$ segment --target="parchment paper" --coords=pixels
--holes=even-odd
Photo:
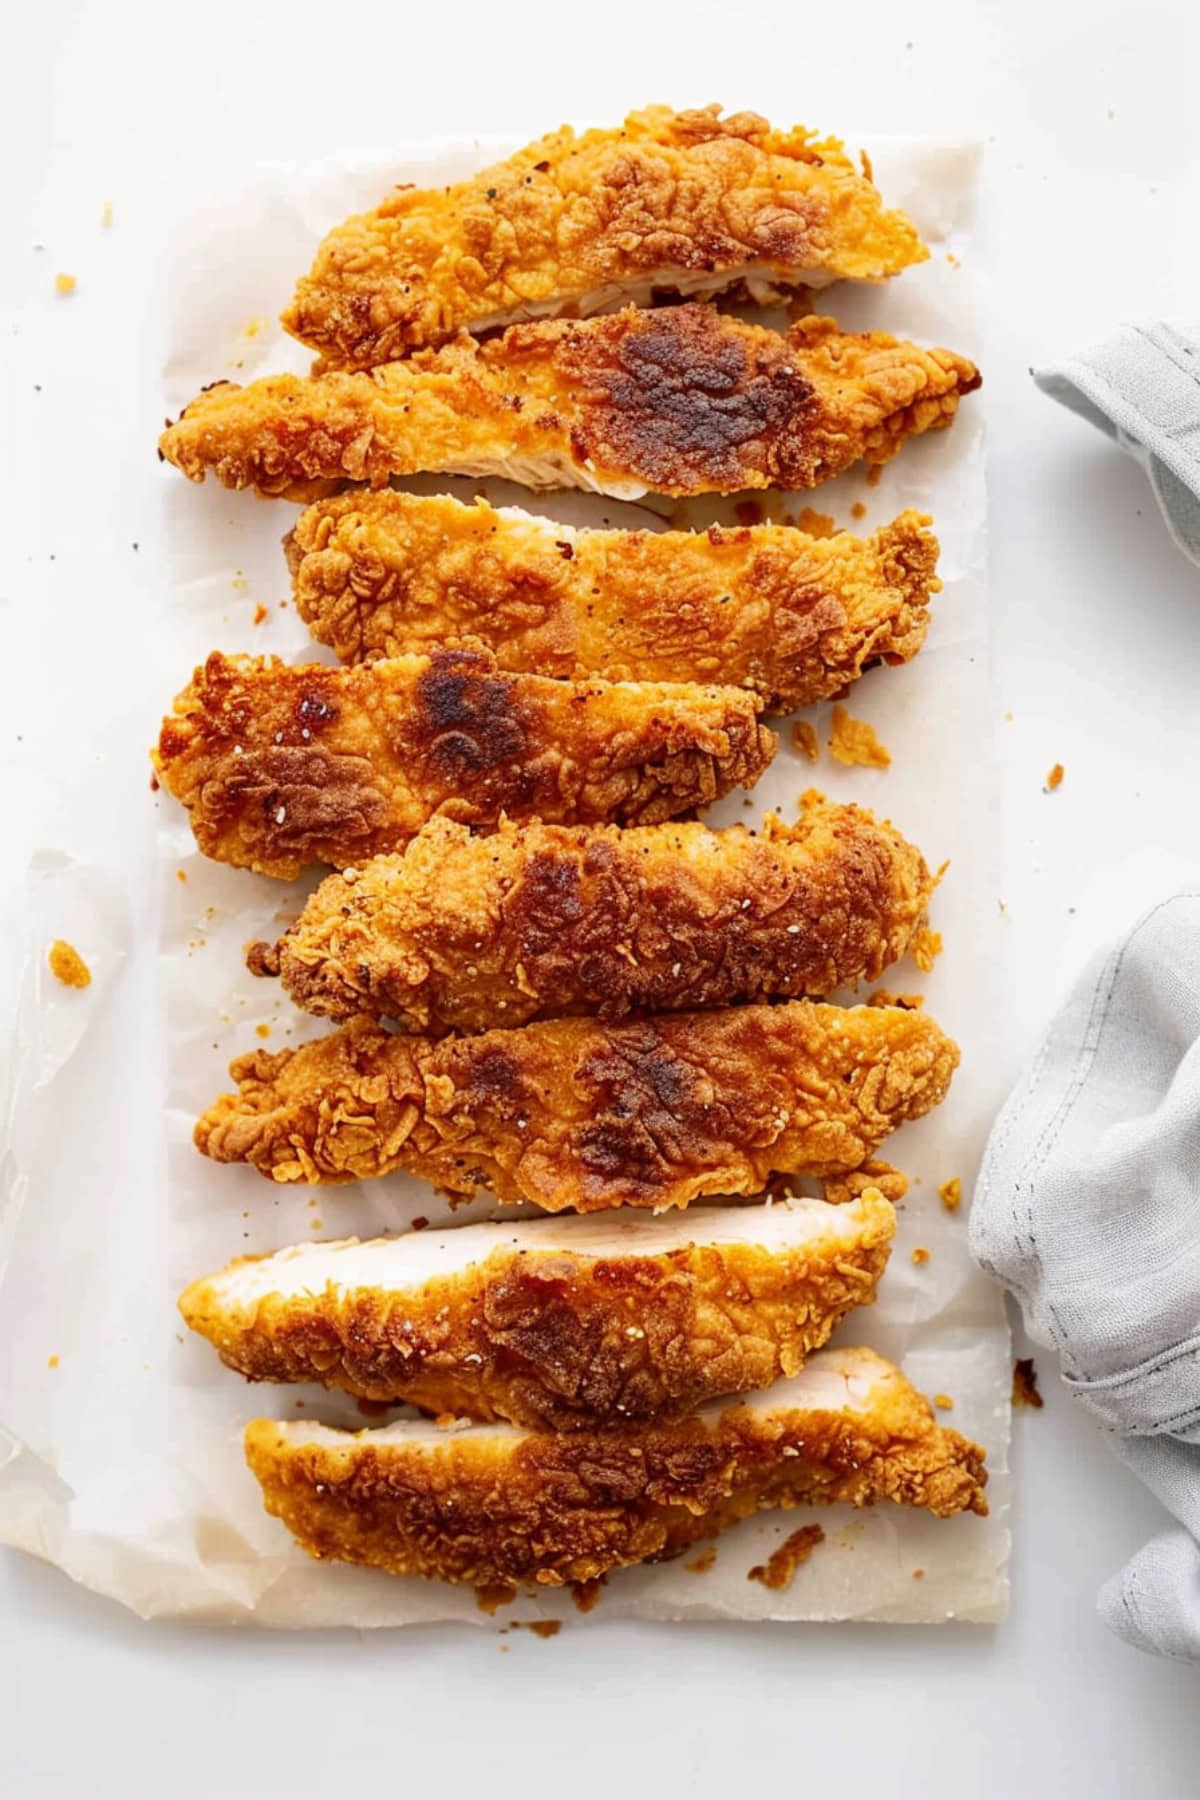
[[[173,802],[160,795],[161,984],[168,1088],[161,1227],[122,1257],[121,1181],[113,1181],[111,1211],[70,1221],[70,1255],[93,1261],[88,1304],[54,1322],[61,1372],[12,1352],[43,1337],[51,1268],[63,1254],[64,1228],[22,1209],[50,1152],[101,1086],[72,1077],[81,1036],[99,1019],[128,945],[121,900],[101,873],[49,854],[31,872],[29,974],[20,1006],[0,1235],[9,1263],[0,1316],[0,1369],[21,1370],[0,1401],[0,1540],[43,1556],[141,1614],[294,1626],[378,1626],[453,1618],[495,1629],[509,1619],[554,1618],[587,1626],[564,1591],[526,1596],[491,1621],[468,1590],[313,1563],[263,1511],[239,1444],[249,1416],[303,1412],[360,1427],[353,1403],[317,1389],[247,1387],[181,1326],[172,1302],[186,1282],[240,1254],[322,1236],[367,1235],[449,1215],[428,1186],[401,1178],[332,1191],[278,1188],[251,1171],[210,1165],[190,1145],[193,1118],[226,1085],[229,1057],[261,1042],[292,1044],[322,1028],[242,969],[241,946],[295,914],[305,890],[204,862]],[[790,818],[809,785],[891,815],[934,864],[952,859],[932,914],[947,946],[928,979],[907,962],[884,977],[891,990],[925,992],[930,1010],[963,1044],[963,1065],[946,1105],[884,1148],[914,1178],[878,1304],[843,1323],[840,1341],[866,1343],[900,1363],[921,1390],[953,1399],[943,1418],[988,1448],[991,1516],[939,1522],[892,1507],[818,1512],[828,1538],[782,1593],[746,1578],[805,1514],[767,1514],[725,1533],[707,1573],[678,1562],[612,1575],[599,1605],[603,1616],[909,1621],[998,1620],[1006,1603],[1009,1338],[999,1295],[968,1262],[964,1214],[942,1208],[936,1188],[955,1175],[969,1194],[983,1135],[996,1104],[1004,1003],[986,598],[982,406],[969,399],[953,429],[910,445],[872,487],[860,471],[786,506],[809,505],[864,533],[909,505],[934,513],[944,582],[927,648],[908,668],[874,671],[851,693],[850,711],[871,721],[895,758],[887,772],[805,763],[787,742],[752,796],[726,799],[709,822],[755,821],[771,806]],[[204,382],[308,363],[273,322],[322,232],[348,212],[373,204],[393,181],[447,183],[513,146],[488,144],[270,174],[185,223],[174,242],[165,410],[172,415]],[[320,659],[290,606],[280,541],[296,510],[162,472],[171,581],[162,611],[164,689],[147,711],[147,743],[174,693],[211,647]],[[973,146],[893,145],[875,147],[876,176],[888,201],[911,211],[933,252],[930,262],[881,290],[834,289],[827,305],[851,328],[871,323],[980,357],[970,237],[978,153]],[[656,523],[654,511],[586,497],[528,496],[503,483],[455,484],[439,478],[410,484],[517,503],[572,522]],[[84,996],[60,990],[45,971],[42,921],[52,914],[88,945],[98,980]],[[732,516],[732,503],[695,504],[691,522]],[[825,746],[830,708],[810,711]]]

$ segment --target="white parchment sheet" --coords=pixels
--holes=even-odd
[[[22,1003],[0,1218],[0,1254],[10,1252],[0,1312],[0,1368],[21,1372],[0,1395],[0,1541],[26,1548],[143,1614],[282,1626],[381,1626],[452,1618],[494,1629],[512,1619],[555,1618],[587,1628],[567,1592],[542,1591],[488,1619],[469,1590],[312,1562],[265,1513],[240,1451],[247,1418],[304,1411],[361,1426],[352,1402],[314,1389],[250,1387],[222,1367],[206,1342],[186,1336],[172,1303],[184,1284],[238,1254],[326,1236],[367,1235],[449,1215],[428,1186],[403,1178],[326,1191],[276,1187],[250,1170],[207,1163],[189,1142],[194,1117],[227,1085],[228,1060],[264,1039],[275,1049],[322,1029],[242,968],[241,947],[295,915],[303,890],[208,863],[196,853],[179,808],[160,794],[157,869],[133,874],[160,884],[168,1102],[161,1215],[132,1260],[118,1255],[125,1201],[117,1176],[109,1205],[71,1219],[70,1255],[94,1270],[87,1304],[53,1324],[60,1369],[21,1347],[44,1344],[48,1271],[63,1242],[30,1206],[43,1156],[101,1095],[73,1075],[78,1049],[128,949],[120,894],[103,873],[48,853],[31,874],[30,976]],[[602,1615],[887,1621],[998,1620],[1006,1603],[1009,1341],[1000,1296],[969,1263],[964,1214],[944,1211],[936,1189],[956,1175],[968,1193],[998,1090],[1004,995],[987,616],[982,406],[968,398],[954,427],[907,447],[872,487],[860,470],[787,507],[811,506],[862,532],[911,505],[934,514],[944,579],[927,648],[909,667],[874,671],[851,693],[849,709],[874,725],[895,759],[886,772],[803,762],[787,741],[751,799],[732,795],[709,820],[756,822],[769,807],[795,818],[799,794],[811,785],[890,815],[935,864],[951,860],[932,913],[947,947],[927,979],[907,962],[884,978],[891,990],[925,992],[929,1009],[961,1042],[964,1061],[946,1105],[883,1149],[914,1177],[878,1303],[843,1323],[841,1341],[866,1343],[900,1363],[921,1390],[953,1398],[945,1420],[988,1447],[992,1516],[940,1522],[892,1507],[816,1513],[828,1537],[783,1593],[746,1578],[804,1515],[766,1514],[725,1533],[707,1573],[678,1562],[614,1574],[602,1590]],[[446,183],[511,147],[478,145],[310,170],[275,170],[181,227],[170,267],[171,327],[163,409],[173,415],[204,383],[308,363],[274,321],[324,229],[400,182]],[[147,744],[173,695],[211,648],[318,657],[290,606],[280,541],[296,508],[190,484],[162,470],[171,581],[162,606],[164,690],[147,701]],[[873,324],[979,356],[970,234],[977,163],[974,147],[893,144],[875,149],[876,177],[888,201],[910,210],[932,249],[931,261],[881,290],[834,289],[828,308],[850,327]],[[577,522],[656,523],[653,511],[586,497],[529,497],[504,484],[452,484],[439,478],[412,485],[488,495]],[[52,913],[90,947],[98,978],[85,996],[59,989],[45,970],[41,921]],[[727,504],[691,509],[697,521],[732,514]],[[830,708],[809,713],[826,743]]]

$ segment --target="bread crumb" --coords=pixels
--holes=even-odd
[[[898,1007],[908,1010],[919,1010],[924,1006],[925,996],[921,994],[907,993],[896,993],[881,987],[870,994],[866,1003],[871,1006],[888,1007]]]
[[[924,974],[929,974],[937,957],[942,953],[944,946],[942,934],[924,926],[916,933],[910,943],[909,950],[919,970]]]
[[[796,1569],[808,1560],[817,1546],[825,1541],[825,1533],[821,1525],[806,1525],[791,1534],[770,1556],[765,1565],[756,1565],[748,1571],[747,1578],[759,1582],[769,1589],[779,1591],[789,1588]]]
[[[1033,1358],[1023,1358],[1016,1361],[1014,1367],[1012,1389],[1012,1405],[1017,1406],[1027,1406],[1039,1409],[1044,1406],[1044,1400],[1039,1391],[1036,1369]]]
[[[182,868],[178,868],[176,871],[176,879],[182,883],[186,883],[188,879],[187,872]]]
[[[591,1580],[572,1583],[572,1599],[577,1609],[585,1614],[593,1610],[600,1601],[607,1577],[601,1576]]]
[[[55,277],[55,285],[56,293],[60,296],[69,296],[75,292],[77,285],[76,277],[72,274],[59,272]]]
[[[91,971],[81,955],[69,942],[57,938],[51,945],[48,955],[48,963],[52,973],[61,984],[77,989],[87,989],[92,979]]]
[[[558,1620],[536,1620],[534,1621],[513,1621],[515,1628],[522,1628],[527,1629],[540,1639],[548,1639],[557,1635],[562,1630],[562,1622]]]
[[[314,1216],[311,1222],[311,1230],[318,1231],[323,1228],[323,1221],[318,1217]]]
[[[938,1187],[938,1193],[944,1208],[949,1212],[956,1212],[960,1206],[962,1195],[962,1185],[960,1177],[953,1177]]]
[[[925,1570],[922,1568],[917,1568],[912,1571],[912,1579],[917,1580],[923,1579],[925,1575]]]
[[[694,1559],[684,1565],[687,1570],[698,1574],[704,1573],[713,1567],[717,1558],[717,1548],[716,1544],[710,1544]]]
[[[836,534],[837,529],[836,522],[833,516],[805,506],[796,514],[796,526],[810,536],[817,538],[827,538]]]
[[[263,1022],[256,1025],[256,1035],[263,1039],[269,1038],[271,1033],[271,1027],[269,1023]]]
[[[930,1252],[926,1247],[918,1246],[912,1250],[911,1259],[914,1265],[921,1266],[928,1263],[930,1259]]]
[[[1062,763],[1055,763],[1048,773],[1046,779],[1045,788],[1047,792],[1054,792],[1061,786],[1064,778],[1065,771]]]
[[[851,516],[856,520],[860,520],[865,517],[868,509],[863,501],[856,501],[851,508]]]
[[[267,607],[264,603],[260,602],[256,606],[252,618],[252,623],[257,626],[262,624],[269,617],[269,611]]]
[[[891,756],[870,725],[864,721],[854,719],[842,706],[835,704],[828,747],[835,760],[849,766],[858,765],[879,768],[890,767]]]
[[[53,1354],[48,1357],[47,1362],[47,1367],[52,1370],[57,1369],[60,1364],[60,1358],[58,1354]]]
[[[819,741],[815,727],[808,721],[798,720],[793,723],[791,730],[791,742],[793,747],[811,762],[816,762],[819,754]]]
[[[411,1222],[410,1229],[414,1232],[418,1232],[428,1228],[429,1222],[428,1218],[424,1216],[416,1216]]]
[[[113,203],[109,200],[105,200],[103,204],[100,221],[103,228],[111,227],[113,220]]]
[[[939,1410],[948,1411],[954,1409],[954,1402],[952,1397],[944,1393],[939,1393],[934,1396],[934,1404]]]
[[[500,1583],[477,1587],[475,1591],[477,1608],[492,1617],[501,1606],[509,1605],[516,1597],[516,1589],[511,1585]]]

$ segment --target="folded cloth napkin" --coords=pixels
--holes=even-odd
[[[1184,332],[1162,323],[1145,326],[1127,325],[1094,349],[1032,371],[1036,383],[1046,393],[1101,428],[1144,466],[1174,542],[1192,560],[1200,564],[1200,330]]]
[[[1035,1062],[1000,1114],[988,1143],[971,1214],[971,1245],[977,1260],[1018,1297],[1031,1337],[1058,1352],[1067,1388],[1112,1438],[1121,1455],[1179,1522],[1146,1545],[1099,1593],[1099,1612],[1113,1631],[1140,1648],[1200,1662],[1200,890],[1180,892],[1149,910],[1085,971],[1056,1017]]]

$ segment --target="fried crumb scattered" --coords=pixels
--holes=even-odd
[[[688,1572],[700,1574],[705,1573],[714,1566],[717,1558],[717,1548],[716,1544],[709,1544],[695,1558],[684,1565]]]
[[[1017,1406],[1026,1406],[1040,1410],[1044,1405],[1044,1400],[1039,1391],[1037,1374],[1033,1358],[1020,1358],[1014,1364],[1012,1391],[1012,1405]]]
[[[262,624],[269,616],[269,610],[264,603],[260,602],[256,604],[252,619],[252,623],[257,626]]]
[[[878,485],[882,477],[883,468],[883,464],[874,464],[869,467],[865,479],[866,485],[870,487],[874,487]]]
[[[899,1007],[906,1010],[919,1010],[925,1005],[925,998],[924,994],[906,993],[898,993],[882,987],[870,993],[866,1003],[871,1006],[890,1007]]]
[[[927,927],[921,927],[910,942],[910,952],[919,970],[924,974],[929,974],[937,957],[942,953],[944,946],[942,934]]]
[[[764,516],[761,503],[752,499],[737,502],[735,509],[735,515],[738,525],[745,527],[753,527],[762,523]]]
[[[266,326],[268,322],[266,318],[261,316],[254,316],[248,320],[242,329],[241,335],[248,339],[253,339],[259,335]]]
[[[791,730],[791,741],[793,748],[805,756],[808,761],[815,762],[819,754],[819,742],[815,727],[808,721],[798,720],[793,723]]]
[[[114,215],[113,210],[113,204],[111,200],[105,200],[103,204],[100,221],[103,228],[111,227]]]
[[[833,708],[832,727],[828,747],[835,760],[849,766],[857,765],[880,768],[887,768],[891,762],[890,754],[867,722],[855,719],[840,704]]]
[[[263,1039],[269,1038],[271,1034],[271,1027],[269,1023],[263,1022],[256,1025],[256,1035]]]
[[[1061,786],[1064,778],[1065,771],[1062,763],[1055,763],[1046,776],[1045,791],[1054,792]]]
[[[60,1364],[60,1358],[58,1354],[52,1354],[47,1359],[47,1367],[52,1370],[57,1369]]]
[[[249,583],[243,572],[240,569],[236,571],[231,583],[233,590],[238,593],[245,593],[248,589]]]
[[[865,517],[868,509],[863,501],[856,501],[851,508],[851,516],[856,520],[860,520]]]
[[[572,1583],[572,1600],[577,1609],[582,1613],[589,1613],[599,1604],[606,1581],[606,1576],[601,1576],[593,1580]]]
[[[507,1584],[481,1585],[475,1589],[476,1604],[479,1610],[493,1617],[498,1609],[512,1603],[516,1597],[516,1588]]]
[[[924,1579],[925,1571],[923,1568],[917,1568],[912,1571],[912,1580],[920,1580]]]
[[[55,291],[60,296],[69,296],[75,292],[77,285],[77,278],[72,274],[60,272],[55,275]]]
[[[513,1629],[526,1629],[541,1639],[548,1639],[557,1635],[562,1630],[562,1622],[558,1620],[536,1620],[532,1621],[512,1621]]]
[[[806,1525],[789,1535],[770,1556],[766,1564],[753,1566],[748,1572],[747,1578],[759,1582],[769,1589],[778,1591],[789,1588],[796,1569],[808,1560],[817,1546],[825,1541],[825,1533],[821,1525]]]
[[[939,1393],[934,1396],[934,1404],[939,1410],[948,1411],[954,1409],[954,1402],[952,1397],[945,1393]]]
[[[186,883],[188,879],[187,872],[182,868],[178,868],[176,871],[176,879],[182,883]]]
[[[959,260],[953,252],[946,252],[946,262],[953,267],[959,266]]]
[[[796,525],[811,537],[826,538],[835,535],[837,530],[836,522],[833,516],[805,505],[796,516]]]
[[[928,1263],[930,1259],[930,1251],[921,1245],[913,1249],[911,1259],[914,1265],[921,1266]]]
[[[945,1211],[956,1212],[960,1207],[962,1195],[962,1185],[960,1177],[953,1177],[938,1187],[938,1192]]]
[[[410,1229],[415,1232],[419,1232],[428,1228],[430,1222],[428,1218],[424,1216],[417,1216],[411,1222]]]
[[[311,1230],[318,1231],[323,1228],[323,1222],[321,1218],[314,1216],[311,1221]]]
[[[80,953],[69,943],[62,939],[55,939],[48,953],[48,964],[53,975],[61,984],[78,989],[85,989],[90,985],[92,978],[90,969]]]

